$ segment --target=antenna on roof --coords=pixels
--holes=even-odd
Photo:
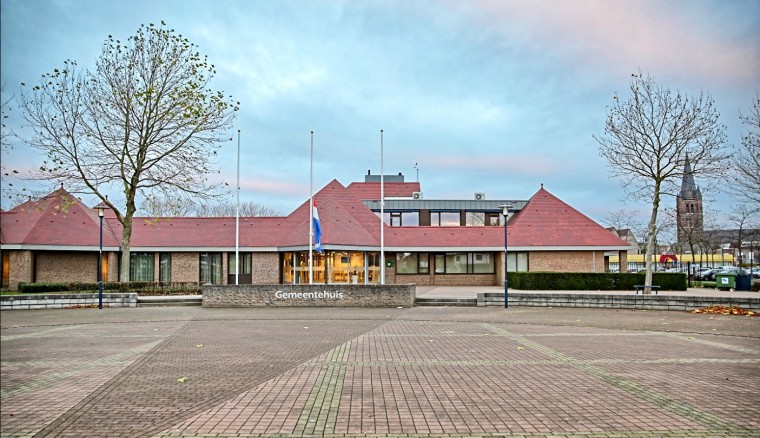
[[[416,177],[417,175],[416,181],[419,182],[419,168],[418,163],[416,163],[414,164],[414,168],[416,171]]]

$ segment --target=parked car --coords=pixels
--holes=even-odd
[[[760,266],[758,267],[756,267],[751,270],[751,276],[754,278],[760,278]]]
[[[742,275],[746,274],[745,273],[744,269],[743,269],[739,267],[730,267],[714,273],[714,275],[719,274]]]
[[[695,274],[695,280],[711,281],[715,279],[714,275],[716,271],[716,270],[709,268],[704,268]]]

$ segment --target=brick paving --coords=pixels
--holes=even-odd
[[[303,436],[330,437],[727,437],[760,435],[760,317],[581,308],[476,308],[344,309],[332,308],[250,309],[162,308],[7,311],[0,314],[0,437],[292,437]]]

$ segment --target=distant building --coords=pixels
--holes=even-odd
[[[676,200],[677,245],[681,253],[686,252],[690,252],[692,247],[702,239],[704,231],[703,220],[703,208],[701,191],[695,182],[693,172],[687,155],[682,179],[681,188]]]
[[[636,237],[631,229],[618,229],[614,227],[608,227],[607,229],[626,242],[630,245],[630,249],[628,251],[628,255],[641,254],[641,248],[639,243]]]

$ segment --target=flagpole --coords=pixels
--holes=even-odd
[[[237,159],[237,167],[236,198],[236,227],[235,270],[235,285],[239,285],[239,227],[240,205],[240,129],[238,129]]]
[[[314,132],[311,130],[310,155],[310,197],[309,220],[309,284],[313,284],[313,245],[314,225],[313,223],[314,219],[313,180],[313,140]]]
[[[380,180],[381,184],[380,189],[380,205],[381,209],[380,234],[380,285],[385,284],[385,267],[384,244],[384,168],[383,155],[384,157],[383,148],[383,131],[381,128],[380,132],[381,136],[380,140],[381,164]]]

